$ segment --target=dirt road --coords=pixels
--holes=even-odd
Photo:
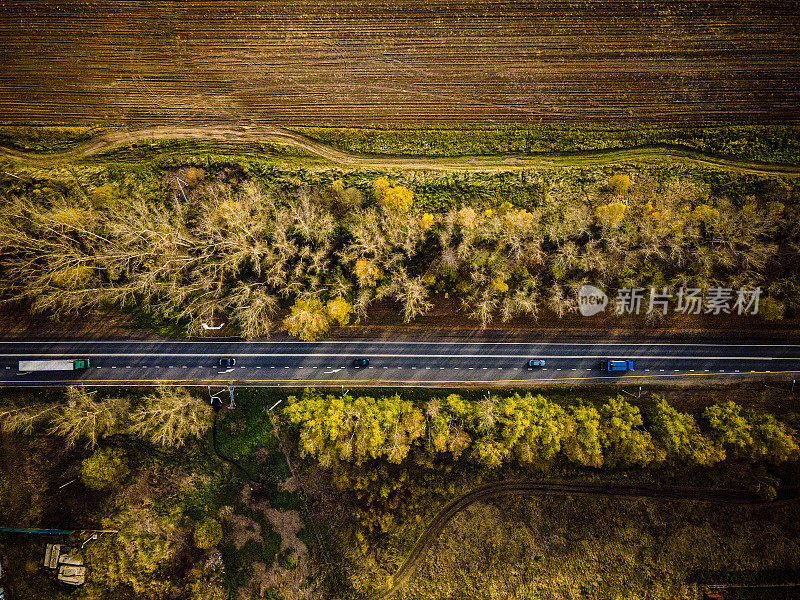
[[[496,156],[437,158],[404,158],[359,156],[342,152],[290,130],[272,126],[248,127],[220,125],[205,127],[154,127],[131,130],[110,131],[66,151],[48,154],[33,154],[0,147],[0,157],[6,157],[22,165],[48,167],[78,161],[125,143],[133,143],[148,140],[177,139],[209,141],[223,141],[228,143],[265,142],[269,141],[290,144],[322,157],[334,164],[369,169],[427,169],[481,171],[506,171],[530,168],[581,165],[585,166],[611,164],[636,160],[644,161],[666,159],[701,165],[712,166],[745,173],[776,174],[787,176],[800,176],[800,166],[754,163],[718,158],[674,147],[658,146],[619,150],[608,150],[532,156]]]

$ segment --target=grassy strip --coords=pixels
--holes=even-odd
[[[0,145],[24,152],[43,153],[50,153],[68,150],[106,131],[106,128],[97,126],[22,126],[0,125]]]
[[[162,167],[174,164],[187,164],[206,163],[210,160],[228,161],[234,158],[283,159],[299,159],[304,164],[314,164],[328,162],[317,155],[291,144],[268,142],[257,142],[238,144],[219,141],[168,139],[164,140],[146,140],[122,144],[113,148],[99,152],[85,158],[82,162],[94,164],[122,163],[133,164],[151,163],[155,167]]]
[[[363,128],[294,127],[290,129],[331,146],[337,150],[359,154],[401,156],[449,156],[578,152],[633,148],[645,146],[675,146],[716,156],[754,161],[792,164],[800,162],[800,125],[773,125],[688,128],[639,124],[632,126],[610,125],[543,125],[528,127],[486,125],[420,128],[416,127],[400,128],[367,127]]]

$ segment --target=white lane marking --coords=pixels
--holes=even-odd
[[[416,370],[417,367],[415,366],[410,367],[414,370]]]
[[[696,371],[693,369],[688,370],[691,372],[692,372]]]
[[[271,369],[275,369],[277,367],[273,366],[270,366]]]
[[[459,370],[459,368],[457,367],[452,368],[455,370]]]
[[[254,368],[259,369],[263,368],[261,367],[263,366],[257,366]]]
[[[188,367],[186,365],[182,365],[182,368],[185,369]]]
[[[324,374],[329,374],[336,373],[342,370],[341,368],[337,369],[334,369],[330,371],[325,371]]]
[[[287,369],[291,368],[288,366],[283,367],[286,369]]]
[[[6,366],[5,368],[6,370],[10,370],[11,368],[10,366]]]
[[[651,370],[649,369],[645,369],[646,372],[649,372]]]
[[[578,370],[575,368],[570,369],[573,371],[574,371]]]
[[[372,366],[367,367],[370,369],[374,369],[376,367]]]
[[[486,367],[481,368],[484,370],[485,370],[489,369]]]
[[[679,369],[674,369],[674,372],[679,372]]]
[[[469,370],[474,370],[474,368],[473,367],[469,367]]]
[[[110,367],[113,369],[114,369],[118,368],[115,366]]]
[[[561,371],[562,369],[561,368],[557,368],[556,371]]]
[[[425,367],[426,370],[430,370],[432,368],[430,367]]]
[[[440,370],[445,370],[445,367],[440,367]]]
[[[303,369],[305,367],[301,366],[296,367],[299,369]]]
[[[383,366],[383,369],[388,369],[388,366]]]
[[[548,369],[547,368],[543,368],[542,371],[547,371]]]

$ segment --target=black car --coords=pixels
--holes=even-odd
[[[235,366],[236,362],[235,358],[223,358],[219,359],[219,366],[222,367],[231,367]]]
[[[353,360],[353,366],[357,368],[363,368],[368,366],[369,364],[369,359],[363,358],[358,358]]]

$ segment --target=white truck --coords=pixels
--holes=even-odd
[[[86,358],[80,359],[39,360],[19,360],[19,372],[46,371],[64,371],[66,370],[73,371],[85,369],[90,366],[90,361]]]

